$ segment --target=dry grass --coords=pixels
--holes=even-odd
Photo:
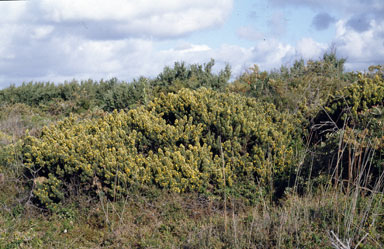
[[[31,206],[24,206],[9,198],[1,197],[5,202],[0,209],[0,248],[179,248],[343,248],[334,246],[337,240],[354,248],[381,248],[384,244],[382,225],[384,221],[382,216],[383,210],[381,196],[375,195],[360,198],[352,216],[351,205],[354,201],[354,196],[344,194],[340,189],[326,188],[310,195],[301,196],[290,192],[280,204],[274,204],[262,198],[253,206],[244,205],[244,201],[228,196],[226,215],[224,211],[223,200],[216,197],[194,194],[177,194],[154,189],[134,193],[126,198],[114,202],[104,199],[100,196],[92,199],[85,196],[78,196],[63,204],[57,212],[52,214],[45,213]],[[228,221],[225,229],[225,215]],[[351,224],[350,230],[346,224]],[[7,192],[11,191],[3,188]]]

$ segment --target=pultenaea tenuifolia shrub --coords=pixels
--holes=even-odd
[[[67,196],[72,184],[76,184],[77,188],[95,193],[101,191],[110,197],[128,193],[133,186],[153,185],[177,192],[215,190],[223,187],[223,172],[226,176],[226,185],[230,187],[243,183],[247,186],[254,186],[258,183],[265,184],[271,181],[276,185],[285,186],[297,160],[296,153],[301,145],[298,129],[299,121],[292,116],[277,111],[273,104],[260,103],[253,99],[230,93],[221,93],[203,88],[196,91],[183,89],[176,94],[162,94],[147,105],[127,112],[114,112],[96,120],[76,121],[72,116],[59,123],[44,128],[39,138],[29,136],[25,139],[23,150],[26,165],[42,179],[36,186],[34,195],[41,204],[48,206],[60,201]],[[220,157],[223,150],[224,160]]]

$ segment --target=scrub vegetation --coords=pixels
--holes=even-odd
[[[142,77],[132,82],[125,82],[115,79],[96,81],[67,82],[60,84],[30,82],[0,90],[0,248],[379,248],[384,246],[384,159],[384,70],[382,66],[372,66],[365,72],[344,72],[344,59],[338,58],[335,53],[327,53],[317,61],[298,60],[290,67],[282,67],[271,72],[261,71],[255,65],[232,81],[230,67],[213,73],[214,60],[203,65],[178,63],[166,68],[155,78]]]

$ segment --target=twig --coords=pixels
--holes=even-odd
[[[350,249],[349,244],[349,243],[346,245],[341,241],[335,233],[331,230],[330,233],[331,237],[330,238],[332,245],[337,249]]]
[[[227,213],[226,196],[226,185],[225,168],[225,163],[223,150],[221,140],[221,136],[219,136],[220,151],[222,160],[223,179],[224,183],[224,217],[225,229],[225,233],[227,233]]]
[[[359,248],[358,247],[365,239],[369,234],[370,233],[366,233],[360,241],[359,241],[355,247],[355,249]]]

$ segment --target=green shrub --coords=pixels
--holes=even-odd
[[[344,73],[344,67],[345,59],[338,59],[335,52],[331,52],[324,54],[322,59],[317,61],[310,60],[306,62],[302,59],[297,61],[290,67],[283,66],[278,70],[273,71],[269,73],[265,71],[261,72],[256,65],[239,77],[229,88],[232,91],[239,92],[247,96],[251,96],[264,101],[274,103],[279,110],[288,110],[295,113],[300,111],[304,115],[306,119],[310,119],[314,117],[321,106],[326,103],[329,95],[334,93],[355,80],[356,76],[354,73]]]
[[[91,79],[79,82],[74,80],[60,84],[56,84],[49,82],[34,82],[24,83],[19,86],[11,85],[10,87],[0,90],[0,105],[12,105],[18,103],[24,104],[33,107],[38,107],[43,111],[56,116],[67,116],[71,113],[82,113],[93,108],[97,107],[109,112],[123,109],[128,110],[147,103],[152,99],[161,93],[176,92],[183,88],[197,89],[201,87],[205,87],[216,90],[223,90],[226,86],[231,74],[229,66],[215,75],[212,71],[214,64],[214,60],[212,60],[204,65],[194,64],[186,66],[183,62],[179,63],[175,63],[174,67],[165,67],[163,71],[157,77],[153,79],[142,77],[129,83],[112,78],[108,80],[93,81]]]
[[[39,138],[28,136],[24,142],[23,153],[27,167],[34,171],[38,171],[38,176],[43,180],[34,193],[38,201],[48,206],[62,200],[70,191],[74,184],[80,189],[98,193],[102,192],[110,197],[129,193],[131,186],[155,185],[161,188],[166,188],[176,192],[218,190],[224,186],[221,153],[222,148],[225,165],[226,185],[233,186],[243,183],[250,189],[258,183],[265,185],[274,183],[277,189],[287,185],[293,167],[296,163],[296,151],[301,145],[299,134],[296,128],[299,122],[292,117],[278,112],[272,104],[263,104],[251,99],[234,94],[220,93],[205,89],[194,91],[183,89],[177,94],[162,95],[147,105],[127,112],[114,112],[96,120],[86,120],[78,122],[72,117],[43,129],[42,134]]]
[[[359,74],[358,81],[336,92],[326,103],[323,110],[318,113],[312,124],[312,131],[314,135],[313,143],[317,144],[317,148],[328,162],[321,161],[324,165],[329,165],[333,168],[337,167],[336,161],[340,165],[338,174],[351,182],[355,180],[362,171],[366,172],[363,176],[372,178],[368,182],[371,188],[375,182],[383,171],[384,139],[384,117],[383,113],[384,109],[384,80],[382,72],[378,71],[377,73]],[[371,165],[365,169],[363,168],[368,165]]]
[[[146,78],[142,77],[137,81],[133,81],[131,84],[125,83],[115,84],[112,88],[103,93],[99,94],[102,101],[102,108],[106,111],[112,112],[113,110],[130,109],[141,105],[146,103],[148,98],[147,93],[149,86]]]
[[[212,74],[212,69],[215,63],[215,62],[212,58],[209,62],[203,65],[199,64],[194,64],[186,66],[184,62],[176,62],[173,68],[167,67],[164,68],[163,72],[158,75],[155,79],[150,82],[151,87],[156,97],[158,92],[168,93],[169,92],[176,92],[183,88],[197,89],[203,87],[215,90],[223,90],[227,85],[231,75],[230,67],[227,65],[224,70],[222,70],[217,74]]]

